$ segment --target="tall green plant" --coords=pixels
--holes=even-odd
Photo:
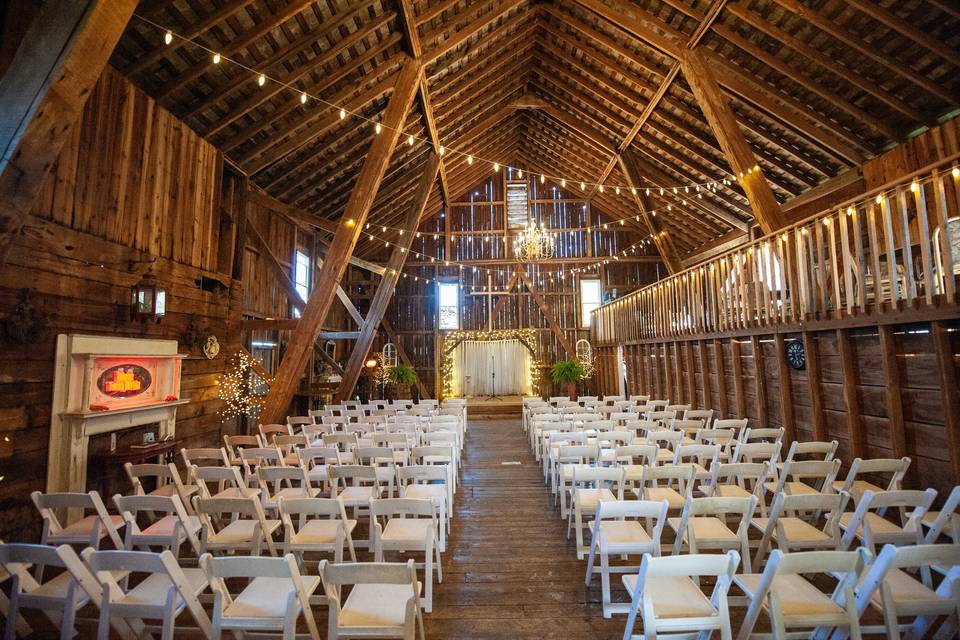
[[[388,375],[388,380],[393,383],[407,385],[415,385],[418,379],[415,369],[411,366],[403,364],[398,364],[390,368]]]
[[[553,381],[558,384],[566,384],[568,389],[568,395],[571,400],[576,400],[577,396],[576,384],[584,377],[585,371],[582,365],[578,360],[572,359],[567,359],[556,362],[551,368],[551,377]]]
[[[585,371],[582,365],[579,361],[572,359],[567,359],[556,362],[551,369],[551,377],[554,382],[559,384],[579,382],[584,376]]]

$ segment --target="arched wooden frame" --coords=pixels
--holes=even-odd
[[[441,354],[441,398],[451,397],[452,389],[453,352],[463,341],[491,341],[516,339],[530,351],[532,357],[530,366],[531,383],[534,389],[539,389],[539,356],[537,338],[535,331],[528,329],[505,330],[479,331],[462,330],[450,332],[444,338]]]
[[[388,368],[395,367],[398,362],[397,350],[394,344],[389,342],[382,347],[381,354],[384,368]]]

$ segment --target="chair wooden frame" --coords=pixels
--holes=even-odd
[[[273,534],[281,525],[280,520],[268,520],[263,511],[260,501],[253,497],[201,498],[197,496],[194,499],[194,508],[201,521],[201,553],[207,553],[212,550],[231,552],[246,551],[253,557],[261,554],[264,545],[272,557],[277,555]],[[229,520],[222,518],[223,514],[231,514]]]
[[[289,498],[279,497],[277,502],[280,517],[284,527],[284,539],[282,545],[284,553],[293,553],[302,568],[305,552],[316,552],[333,553],[335,562],[342,562],[344,545],[346,545],[352,562],[356,562],[356,554],[352,534],[357,524],[356,520],[348,518],[342,501],[328,498]]]
[[[419,551],[424,553],[424,562],[414,564],[424,569],[424,594],[422,601],[425,612],[432,613],[433,597],[433,574],[436,569],[438,583],[443,583],[441,552],[438,542],[439,534],[439,523],[432,500],[405,498],[388,498],[386,499],[371,499],[370,504],[374,558],[376,562],[384,562],[384,551],[392,551],[404,553],[411,551]]]
[[[172,552],[174,558],[178,558],[181,545],[187,541],[199,558],[200,546],[198,535],[202,527],[198,516],[188,514],[184,506],[177,495],[167,496],[123,496],[113,495],[114,504],[126,523],[123,549],[130,551],[142,547],[148,550],[152,547],[159,547]],[[141,529],[137,516],[144,512],[154,521]],[[159,518],[155,517],[157,513],[166,514]]]
[[[723,555],[706,555],[696,554],[656,557],[644,554],[639,572],[635,575],[622,576],[623,583],[631,597],[631,605],[623,636],[624,640],[635,639],[633,631],[638,613],[642,615],[644,640],[655,640],[661,633],[719,631],[721,640],[731,640],[732,636],[727,595],[740,560],[737,551],[729,551]],[[709,598],[702,593],[697,577],[710,576],[717,578]],[[672,596],[682,591],[684,597],[676,599]],[[670,613],[680,614],[671,617]]]
[[[609,502],[601,502],[598,506],[596,517],[589,525],[591,541],[585,580],[586,587],[590,585],[593,575],[599,574],[601,581],[603,616],[608,619],[615,613],[629,613],[629,604],[612,603],[610,577],[613,573],[633,573],[639,571],[639,564],[611,566],[610,557],[619,555],[626,560],[631,554],[641,556],[648,553],[656,557],[661,555],[661,537],[669,506],[667,501],[622,500]],[[599,569],[595,566],[599,556]]]
[[[109,537],[115,549],[123,549],[124,545],[119,531],[125,526],[122,516],[109,514],[98,492],[92,491],[85,493],[42,493],[34,490],[31,494],[31,499],[38,510],[43,521],[41,544],[47,545],[70,544],[83,545],[98,549],[103,537]],[[91,510],[95,513],[67,525],[62,524],[56,512],[63,509],[86,511]]]
[[[344,638],[401,638],[405,640],[424,640],[424,628],[420,599],[420,584],[417,578],[415,563],[411,560],[404,564],[392,563],[366,563],[332,564],[323,559],[319,570],[329,607],[327,640],[337,640]],[[351,585],[350,595],[342,601],[342,585]]]
[[[223,630],[249,631],[282,631],[284,640],[294,640],[296,636],[297,619],[303,614],[311,640],[321,640],[310,603],[310,597],[322,582],[318,576],[302,576],[292,553],[279,558],[251,557],[214,557],[207,553],[200,557],[200,565],[206,573],[215,595],[212,618],[212,637],[220,638]],[[224,580],[233,578],[253,578],[240,594],[231,595]],[[277,605],[278,601],[283,603],[282,611]]]

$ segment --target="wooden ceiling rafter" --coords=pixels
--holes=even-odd
[[[314,58],[305,64],[279,79],[284,84],[272,83],[254,92],[245,100],[225,114],[218,117],[216,124],[204,132],[204,137],[209,138],[216,136],[264,103],[270,101],[279,96],[284,100],[294,100],[287,85],[298,85],[300,81],[332,64],[350,48],[362,42],[373,33],[382,28],[393,18],[388,14],[380,19],[365,26]],[[324,73],[322,81],[306,84],[302,89],[311,95],[323,95],[328,89],[357,71],[374,59],[386,53],[397,45],[401,38],[398,34],[392,34],[382,42],[357,56],[351,56],[349,64],[341,66],[335,73]]]

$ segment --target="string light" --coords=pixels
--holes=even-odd
[[[304,91],[304,93],[301,93],[300,98],[301,104],[306,104],[307,100],[307,95]]]
[[[375,125],[375,134],[378,135],[380,134],[382,130],[382,126],[380,122],[378,120]]]
[[[301,103],[306,104],[306,92],[302,92],[284,81],[269,76],[240,62],[213,51],[201,43],[190,37],[176,36],[185,42],[189,43],[210,54],[215,65],[224,60],[246,71],[256,75],[258,84],[263,87],[268,79],[284,88],[301,92]],[[134,14],[139,20],[164,33],[163,40],[167,45],[171,44],[175,34],[161,25],[139,14]],[[339,117],[342,121],[346,118],[347,112],[345,108],[330,102],[318,96],[309,95],[308,97],[339,111]],[[706,186],[714,190],[719,181],[708,181],[703,183],[693,183],[684,185],[686,190],[691,186]],[[475,156],[458,150],[449,150],[454,153],[466,157],[468,164],[472,165]],[[542,175],[542,183],[548,177],[559,181],[565,189],[566,178]],[[599,184],[581,181],[581,189],[585,191],[588,184],[600,188]],[[444,155],[447,150],[442,144],[438,149],[440,155]],[[499,171],[500,162],[492,162],[495,172]],[[353,114],[358,118],[369,121],[372,119],[359,114]],[[722,177],[720,181],[725,185],[731,184],[726,177]],[[620,192],[620,185],[606,185],[616,187],[616,193]],[[378,133],[386,125],[378,124]],[[518,175],[522,180],[523,171],[518,169]],[[759,171],[760,167],[755,165],[752,170]],[[635,185],[630,187],[635,196]]]

